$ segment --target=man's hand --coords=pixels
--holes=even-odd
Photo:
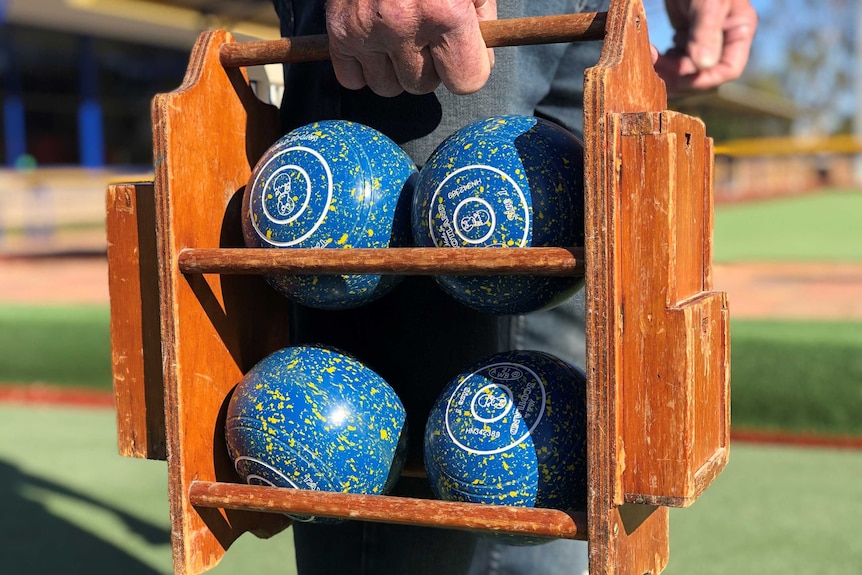
[[[331,59],[338,82],[351,90],[367,86],[380,96],[395,96],[404,91],[414,94],[430,93],[442,82],[454,94],[465,94],[477,91],[487,82],[493,62],[493,51],[486,48],[479,27],[479,21],[496,19],[496,0],[328,0],[326,9]]]
[[[657,73],[665,80],[669,92],[677,93],[695,90],[707,90],[740,76],[747,63],[757,24],[757,15],[749,0],[664,0],[671,24],[675,30],[674,47],[662,56],[653,47],[653,56]]]

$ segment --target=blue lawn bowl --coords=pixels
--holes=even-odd
[[[587,501],[586,422],[586,379],[583,371],[548,353],[537,351],[512,351],[492,355],[461,372],[444,389],[431,410],[424,434],[424,462],[432,490],[439,499],[485,504],[558,509],[567,512],[586,510]],[[506,542],[526,544],[548,541],[543,538],[509,537]]]
[[[406,412],[396,393],[380,376],[354,358],[335,349],[319,346],[295,346],[281,349],[264,358],[245,375],[233,392],[228,404],[225,435],[229,454],[240,477],[248,484],[346,493],[385,494],[392,488],[403,466],[406,454]],[[301,521],[329,522],[334,520],[314,517],[292,516]]]
[[[409,204],[418,172],[414,163],[398,145],[379,131],[355,122],[335,120],[310,124],[291,131],[272,145],[255,166],[243,198],[243,232],[246,247],[285,248],[383,248],[410,245]],[[355,308],[375,300],[390,291],[400,280],[400,276],[367,274],[295,275],[278,274],[266,277],[270,284],[287,297],[309,307],[334,310]]]
[[[555,124],[537,117],[512,115],[487,118],[463,127],[441,143],[420,171],[411,210],[412,231],[416,244],[425,247],[492,247],[501,248],[534,247],[575,247],[584,245],[584,191],[583,144],[575,135]],[[551,276],[499,276],[438,276],[437,280],[443,290],[465,305],[479,311],[497,315],[524,313],[554,307],[583,286],[583,278]]]

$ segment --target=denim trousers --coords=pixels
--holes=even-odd
[[[408,277],[391,293],[380,300],[354,310],[332,312],[293,306],[291,337],[293,344],[323,343],[349,351],[393,385],[406,408],[410,452],[421,455],[424,423],[440,389],[460,370],[491,353],[514,349],[544,350],[583,368],[585,355],[583,290],[553,309],[517,316],[497,317],[469,310],[443,293],[431,277]],[[285,93],[281,108],[284,131],[312,121],[334,118],[349,119],[374,127],[395,140],[421,166],[439,142],[463,125],[496,114],[524,114],[545,117],[579,133],[583,130],[583,73],[598,60],[601,42],[574,44],[555,44],[496,49],[496,63],[486,88],[471,96],[454,96],[443,89],[421,96],[404,95],[394,98],[380,98],[367,90],[351,91],[340,88],[328,63],[297,64],[285,67]],[[512,546],[469,531],[352,521],[335,524],[296,523],[292,527],[299,575],[533,575],[580,575],[587,570],[587,546],[585,542],[562,540],[531,546]],[[322,0],[274,0],[284,36],[325,32]],[[498,0],[499,18],[607,10],[607,0]],[[402,478],[393,495],[431,497],[430,488],[423,478]]]

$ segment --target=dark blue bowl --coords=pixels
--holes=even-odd
[[[431,247],[571,247],[584,245],[583,143],[573,134],[553,123],[531,116],[498,116],[475,122],[459,130],[441,143],[420,172],[413,198],[411,217],[413,236],[417,245]],[[497,315],[523,313],[557,306],[584,285],[582,278],[541,276],[438,276],[437,281],[447,293],[473,309]]]
[[[581,370],[547,353],[536,351],[513,351],[493,355],[463,371],[447,385],[431,410],[424,435],[424,458],[428,477],[435,495],[440,499],[529,507],[554,508],[569,512],[586,509],[586,378]]]
[[[347,121],[325,121],[304,126],[290,132],[277,141],[257,163],[245,191],[243,201],[243,232],[246,246],[274,248],[382,248],[408,245],[410,240],[409,221],[409,204],[417,174],[416,166],[403,150],[384,134],[367,126]],[[401,278],[393,275],[339,275],[312,276],[277,275],[266,278],[274,287],[288,297],[310,307],[325,309],[350,309],[377,299],[392,289]]]
[[[334,349],[316,346],[296,346],[282,349],[264,358],[248,372],[234,390],[228,405],[225,433],[229,454],[239,475],[248,483],[313,490],[370,494],[385,494],[393,485],[403,465],[406,452],[406,413],[397,395],[381,377],[355,359]]]

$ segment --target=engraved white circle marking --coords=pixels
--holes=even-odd
[[[456,222],[455,229],[456,234],[465,242],[471,244],[480,244],[487,240],[493,233],[496,227],[496,214],[490,203],[481,198],[471,197],[464,200],[458,204],[453,212],[453,220]],[[485,234],[475,240],[464,233],[487,225],[488,230]],[[477,203],[481,206],[477,210],[473,204]]]
[[[267,237],[265,232],[260,228],[256,220],[252,217],[252,224],[259,237],[268,244],[281,247],[294,246],[309,238],[322,224],[329,212],[333,197],[333,176],[329,165],[325,158],[318,152],[305,146],[295,146],[286,149],[275,155],[266,162],[260,171],[264,172],[269,165],[283,155],[293,151],[297,151],[309,153],[319,161],[326,174],[327,190],[325,205],[319,211],[319,216],[313,225],[302,236],[286,241],[278,241]],[[263,196],[268,186],[258,186],[257,178],[252,185],[254,189],[260,189],[258,196],[264,207],[265,213],[270,217],[265,207],[265,200]],[[311,183],[304,170],[308,184],[307,198],[305,203],[297,215],[302,212],[310,201]],[[252,205],[256,196],[250,193],[249,210],[252,211]],[[269,184],[274,174],[267,180]],[[277,173],[282,170],[276,170]]]
[[[300,166],[291,164],[284,166],[273,172],[264,185],[261,191],[261,204],[266,218],[273,223],[281,225],[287,224],[297,219],[307,208],[311,199],[311,183],[308,173]],[[292,198],[286,197],[298,192],[303,199],[299,204],[299,209],[296,209],[295,204],[286,209],[284,213],[277,216],[271,213],[263,196],[267,190],[273,190],[275,198],[284,197],[284,201],[293,203]],[[305,184],[304,194],[299,191],[294,192],[290,171],[298,172]],[[281,176],[285,176],[281,182],[278,181]],[[279,207],[287,204],[279,203]]]
[[[449,397],[444,415],[444,421],[447,433],[452,442],[465,451],[477,455],[489,455],[508,451],[526,440],[536,428],[543,418],[546,407],[546,390],[542,380],[536,372],[524,365],[508,362],[501,362],[483,367],[482,371],[492,372],[497,367],[516,367],[522,369],[533,378],[533,387],[537,387],[541,393],[541,402],[539,410],[529,428],[506,445],[499,448],[487,450],[480,450],[467,446],[457,438],[450,425],[450,412],[454,403],[451,399],[460,396],[459,391],[470,382],[472,375],[459,384]],[[512,427],[517,422],[521,421],[520,416],[513,421]],[[520,394],[523,398],[524,392]],[[518,429],[524,426],[519,425]],[[513,397],[513,406],[515,401]]]
[[[513,403],[513,395],[509,387],[501,384],[488,384],[474,394],[471,404],[471,412],[474,418],[485,423],[489,423],[497,421],[503,418],[511,410]],[[496,410],[497,414],[493,417],[484,417],[478,413],[477,407],[485,411]],[[498,394],[493,394],[494,389],[504,391],[505,397]]]
[[[521,206],[523,206],[525,225],[521,240],[519,242],[519,247],[525,247],[529,237],[531,223],[526,196],[520,186],[505,172],[495,167],[489,165],[476,164],[463,167],[453,171],[444,178],[436,188],[429,201],[429,208],[427,216],[428,227],[431,234],[433,243],[438,247],[441,247],[442,238],[438,237],[433,222],[437,206],[443,204],[438,204],[437,199],[446,183],[454,177],[463,172],[470,170],[488,170],[498,175],[511,185],[515,190],[520,198]],[[457,220],[451,223],[451,226],[457,230],[458,224]]]
[[[282,473],[268,464],[256,458],[248,456],[241,456],[236,458],[235,463],[235,468],[238,474],[240,461],[247,461],[261,466],[276,475],[289,485],[289,488],[298,489],[303,489],[299,485],[287,477]],[[254,473],[246,476],[246,483],[250,485],[256,485],[265,484],[271,487],[286,487],[284,486],[278,486],[266,478]],[[317,519],[315,516],[307,516],[285,513],[283,514],[297,521],[304,522],[311,522]],[[258,483],[251,482],[256,480]]]

